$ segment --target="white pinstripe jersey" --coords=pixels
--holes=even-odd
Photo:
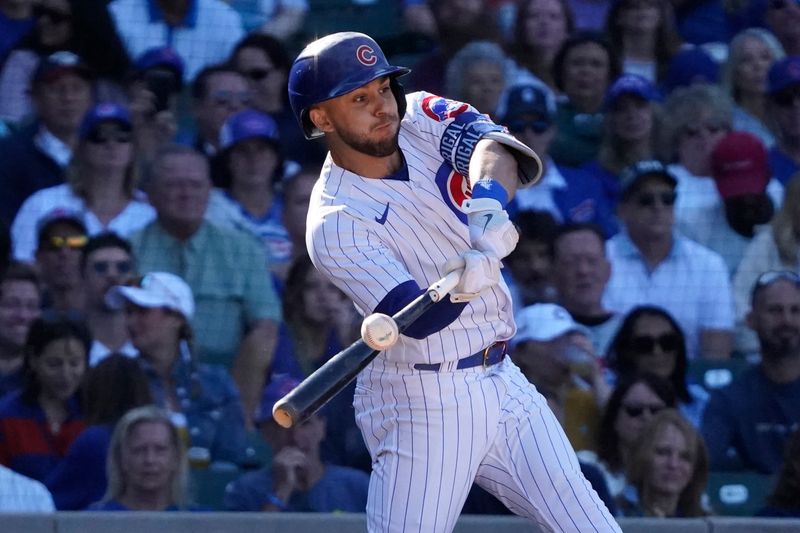
[[[307,221],[307,246],[314,265],[354,301],[362,315],[372,312],[385,296],[398,285],[413,279],[423,289],[443,276],[442,268],[447,259],[457,256],[470,248],[466,215],[461,210],[462,203],[470,195],[467,179],[453,169],[457,161],[446,161],[440,153],[440,144],[451,142],[455,127],[448,128],[458,115],[470,116],[479,113],[471,106],[422,92],[407,94],[407,109],[400,128],[399,143],[408,171],[408,179],[374,179],[364,178],[337,166],[329,154],[311,197]],[[477,352],[497,341],[509,339],[515,333],[510,292],[502,279],[500,284],[486,291],[469,303],[457,319],[450,325],[422,340],[401,336],[400,341],[383,354],[389,361],[435,363],[459,359]],[[470,150],[465,141],[461,139],[451,152],[457,158]]]

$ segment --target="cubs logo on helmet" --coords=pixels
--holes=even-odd
[[[453,100],[451,100],[441,97],[432,95],[424,98],[421,105],[423,112],[431,118],[440,122],[453,118],[468,110],[468,104]]]
[[[362,64],[366,66],[372,66],[376,64],[378,60],[378,58],[374,50],[370,46],[366,45],[363,45],[358,47],[356,51],[356,57],[358,61]]]

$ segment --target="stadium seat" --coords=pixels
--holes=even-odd
[[[763,474],[755,472],[710,472],[707,487],[707,491],[712,509],[714,514],[728,516],[753,516],[763,505],[772,488],[774,481],[773,476]]]
[[[196,505],[213,510],[223,510],[223,502],[225,489],[228,484],[239,477],[243,473],[239,470],[234,468],[226,469],[204,468],[206,469],[194,469],[190,470],[190,484],[193,496],[192,501]]]
[[[729,384],[743,371],[751,365],[744,359],[733,358],[725,360],[718,360],[712,359],[698,358],[689,362],[688,374],[690,379],[703,387],[709,391],[723,387]]]

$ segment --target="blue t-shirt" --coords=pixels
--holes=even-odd
[[[793,175],[800,170],[800,166],[793,160],[776,146],[773,146],[768,153],[768,161],[772,176],[785,185]]]
[[[102,501],[92,505],[86,510],[93,511],[134,511],[116,500],[109,500],[107,501]],[[171,512],[180,511],[199,512],[210,511],[210,509],[194,505],[189,505],[185,507],[179,507],[176,505],[171,505],[161,511]]]
[[[65,457],[46,479],[45,484],[52,494],[57,510],[81,510],[85,509],[102,498],[107,486],[106,471],[106,457],[110,444],[113,426],[109,425],[95,425],[87,428],[78,436],[69,448]]]
[[[34,20],[32,17],[20,20],[10,19],[0,12],[0,63],[5,59],[7,55],[21,39],[24,36],[32,30],[34,25]]]

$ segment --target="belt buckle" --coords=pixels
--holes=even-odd
[[[482,365],[485,370],[489,367],[489,355],[491,348],[495,345],[493,344],[486,348],[483,353]]]

